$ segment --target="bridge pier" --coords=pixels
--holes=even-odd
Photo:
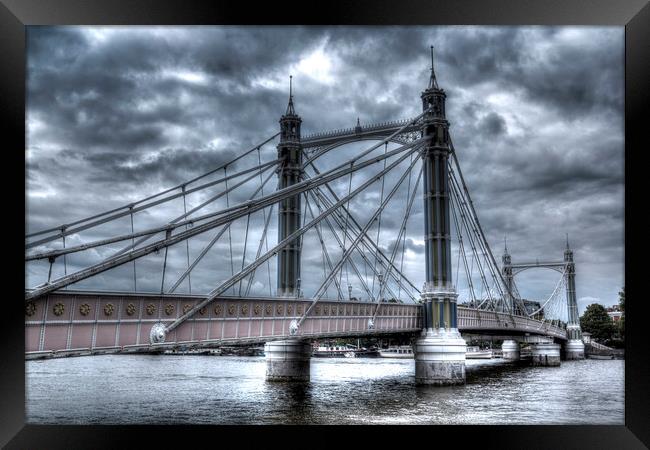
[[[310,381],[310,360],[312,351],[311,346],[308,342],[297,339],[288,339],[284,340],[267,342],[264,347],[267,367],[266,368],[266,381]]]
[[[564,347],[566,360],[577,360],[586,358],[584,357],[585,347],[583,341],[579,339],[571,339],[566,342]]]
[[[535,366],[560,366],[560,345],[553,343],[540,343],[532,346],[532,364]]]
[[[507,360],[518,361],[520,358],[520,349],[518,341],[508,339],[503,341],[502,346],[502,359]]]
[[[466,376],[465,369],[465,360],[466,344],[458,332],[456,336],[446,333],[437,333],[427,330],[427,335],[416,340],[414,348],[415,362],[415,374],[416,384],[433,385],[449,385],[464,384]]]

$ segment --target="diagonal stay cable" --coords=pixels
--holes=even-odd
[[[168,293],[173,293],[183,281],[187,277],[191,274],[191,272],[207,253],[215,244],[225,232],[232,224],[232,222],[225,225],[205,247],[192,263],[173,285],[170,289]],[[250,196],[252,200],[263,187],[271,178],[275,172],[270,172],[266,179],[265,179],[260,187]]]
[[[353,259],[348,260],[351,264],[351,265],[369,298],[372,299],[373,297],[370,288],[358,268]],[[324,221],[328,227],[331,233],[335,238],[340,248],[345,252],[345,247],[337,233],[336,233],[332,224],[329,217],[326,217]],[[317,196],[315,196],[313,192],[309,190],[309,193],[316,204],[320,213],[324,210]],[[336,213],[332,216],[336,220],[337,216]],[[365,256],[362,251],[360,253],[364,258]],[[336,223],[340,226],[340,222]],[[327,273],[323,276],[326,277]]]
[[[25,257],[25,261],[53,257],[57,257],[64,254],[87,250],[87,249],[110,244],[138,237],[143,237],[117,252],[113,256],[118,256],[146,241],[155,234],[175,228],[173,225],[216,200],[226,194],[227,190],[218,193],[192,209],[177,217],[165,225],[139,232],[96,241],[72,247],[62,250],[58,250],[28,255]],[[259,175],[256,173],[233,185],[229,190],[233,190]],[[263,173],[279,163],[279,159],[270,164],[265,164],[264,168],[259,169],[259,174]],[[179,226],[186,225],[196,220],[201,220],[199,217],[193,220],[182,222]],[[134,208],[130,213],[132,215],[138,208]]]
[[[367,232],[379,216],[398,190],[401,185],[415,165],[419,158],[416,158],[402,175],[388,195],[382,202],[363,228],[362,231],[346,250],[333,271],[332,271],[328,277],[321,285],[314,295],[314,298],[311,305],[305,313],[305,317],[311,308],[322,296],[329,285],[336,276],[336,273],[349,257],[352,253],[353,247],[359,243],[363,236],[364,232]],[[302,318],[298,322],[298,326],[302,322]]]
[[[379,179],[386,173],[391,170],[417,150],[413,143],[408,145],[409,149],[394,162],[392,163],[384,170],[375,175],[356,189],[348,196],[345,197],[300,229],[293,232],[274,247],[255,261],[250,264],[241,272],[225,281],[219,286],[209,293],[207,297],[166,327],[166,332],[171,331],[198,311],[216,298],[230,287],[241,279],[245,277],[257,267],[288,245],[333,212],[350,198],[357,195]],[[290,190],[285,188],[284,191]]]
[[[346,175],[352,171],[356,171],[381,161],[385,158],[401,153],[412,154],[414,147],[421,143],[421,139],[400,147],[384,155],[378,156],[362,162],[350,168],[326,172],[317,177],[283,188],[257,200],[251,200],[218,212],[209,214],[184,222],[168,225],[165,230],[178,227],[214,216],[218,217],[196,226],[191,229],[134,250],[122,255],[110,257],[99,263],[75,273],[38,287],[26,293],[25,297],[26,301],[110,269],[168,246],[202,233],[208,230],[227,223],[277,202]],[[131,239],[130,234],[122,239]]]
[[[262,164],[262,165],[246,169],[231,175],[196,187],[188,190],[183,191],[135,208],[125,210],[99,220],[73,228],[65,227],[59,234],[50,236],[39,240],[30,242],[25,244],[26,249],[32,248],[62,237],[82,231],[126,216],[132,213],[138,212],[195,192],[197,192],[220,183],[225,182],[229,180],[266,167],[279,164],[282,159],[278,159]]]
[[[153,199],[188,185],[214,173],[222,169],[226,165],[230,165],[269,142],[277,137],[280,133],[279,132],[233,159],[220,166],[194,178],[178,185],[132,203],[123,206],[72,222],[68,224],[43,230],[26,235],[26,238],[33,237],[59,230],[63,227],[68,227],[76,225],[126,209],[130,209],[139,204]]]

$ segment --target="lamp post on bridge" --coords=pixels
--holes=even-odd
[[[423,176],[425,235],[425,263],[426,277],[421,300],[424,305],[424,327],[421,337],[415,341],[415,376],[417,384],[445,385],[465,383],[465,359],[466,345],[457,328],[457,294],[452,283],[449,182],[448,161],[450,153],[448,123],[445,114],[445,91],[439,88],[435,75],[433,64],[433,47],[431,47],[431,73],[428,87],[421,95],[423,110],[428,112],[424,115],[421,129],[423,137],[427,138],[423,151]]]

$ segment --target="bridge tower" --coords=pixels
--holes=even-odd
[[[287,339],[265,343],[266,371],[266,381],[310,381],[310,368],[311,346],[308,342],[298,339]],[[295,112],[292,93],[292,81],[290,76],[290,92],[288,105],[285,113],[279,121],[281,130],[280,141],[277,147],[278,159],[284,159],[279,167],[279,189],[285,188],[301,181],[303,176],[301,135],[300,128],[302,120]],[[301,238],[297,238],[279,252],[277,258],[277,297],[300,297]],[[280,201],[278,209],[278,242],[283,240],[301,227],[301,199],[299,194]]]
[[[277,147],[278,159],[284,159],[279,167],[279,188],[282,189],[300,182],[303,175],[301,137],[300,128],[302,120],[295,112],[293,102],[291,81],[290,77],[290,91],[289,102],[285,113],[279,121],[281,129],[280,141]],[[281,297],[300,297],[300,273],[301,239],[297,238],[279,252],[277,258],[277,295]],[[301,197],[299,194],[279,202],[278,213],[278,243],[301,227]]]
[[[564,260],[566,267],[565,275],[566,279],[566,295],[568,311],[567,336],[567,341],[565,345],[565,354],[567,360],[580,359],[584,359],[584,344],[582,340],[582,334],[579,321],[575,287],[575,264],[573,258],[573,252],[569,246],[568,236],[567,235],[566,247],[564,254]]]
[[[508,308],[514,313],[513,288],[513,275],[511,257],[508,252],[507,243],[504,238],[504,253],[502,257],[502,272],[504,279],[506,283],[506,297],[505,302]]]
[[[514,312],[513,289],[513,274],[511,258],[507,248],[507,242],[504,237],[504,253],[502,257],[502,273],[506,283],[505,302],[508,307]],[[502,356],[504,360],[520,360],[520,349],[519,344],[516,340],[510,339],[505,339],[502,344]]]
[[[433,47],[431,47],[431,73],[428,87],[421,95],[423,110],[428,112],[424,115],[421,130],[426,142],[422,151],[423,167],[423,185],[425,228],[425,261],[426,279],[421,296],[421,301],[424,305],[424,327],[421,337],[415,341],[416,383],[440,385],[465,384],[465,359],[466,345],[457,328],[457,294],[452,279],[450,217],[450,197],[448,163],[450,152],[448,123],[445,113],[446,92],[438,87],[433,64]]]

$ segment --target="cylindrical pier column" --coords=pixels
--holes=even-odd
[[[502,358],[505,360],[511,360],[516,361],[520,359],[520,350],[519,343],[514,340],[504,340],[502,344]]]
[[[310,360],[312,351],[310,343],[296,339],[284,340],[267,342],[264,347],[267,366],[266,373],[266,381],[310,381]]]
[[[584,359],[585,346],[582,340],[568,340],[565,344],[564,348],[566,360],[575,360]]]
[[[465,363],[466,343],[457,332],[457,337],[439,335],[434,332],[418,339],[415,343],[415,374],[416,384],[433,385],[447,385],[464,384],[466,376]]]
[[[541,343],[532,346],[532,364],[535,366],[560,366],[560,345],[553,343]]]

